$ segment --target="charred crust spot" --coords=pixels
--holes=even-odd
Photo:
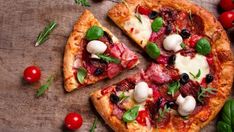
[[[218,51],[217,52],[217,56],[221,63],[228,62],[226,61],[231,61],[232,59],[232,55],[230,51],[224,50],[220,50]]]

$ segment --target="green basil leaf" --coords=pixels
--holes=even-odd
[[[157,45],[157,44],[151,42],[147,42],[149,43],[146,45],[146,51],[149,56],[153,59],[156,59],[160,54],[160,50]]]
[[[186,47],[187,46],[183,43],[180,44],[180,45],[182,49],[185,49]]]
[[[78,69],[77,74],[77,78],[80,83],[83,84],[84,82],[84,80],[87,74],[87,70],[85,68],[81,67],[79,68]]]
[[[231,126],[228,124],[222,121],[219,121],[217,125],[217,132],[233,132]]]
[[[134,107],[130,109],[123,114],[123,121],[126,122],[130,122],[134,120],[135,120],[138,115],[139,110],[140,106],[134,106]]]
[[[162,17],[158,17],[152,22],[151,27],[154,32],[157,32],[162,28],[163,24],[163,18]]]
[[[174,96],[174,94],[178,91],[180,87],[180,84],[177,80],[176,82],[170,83],[168,88],[168,92],[166,92],[170,95]]]
[[[108,56],[104,54],[98,54],[97,56],[101,59],[107,62],[108,63],[112,62],[118,64],[120,63],[120,60],[116,58]]]
[[[54,76],[51,76],[47,79],[46,84],[42,85],[37,91],[36,96],[38,97],[44,94],[44,93],[49,87],[52,83],[54,78],[52,77]]]
[[[221,118],[222,120],[223,121],[227,124],[232,127],[232,130],[234,130],[234,100],[232,99],[231,99],[227,101],[224,106],[222,110]]]
[[[211,47],[209,42],[206,38],[202,38],[199,40],[198,41],[196,44],[196,51],[201,54],[204,55],[206,55],[210,53],[211,49]]]
[[[92,41],[90,40],[96,40],[100,38],[104,35],[104,32],[102,28],[97,26],[91,26],[93,27],[89,28],[86,34],[87,41],[88,40]]]

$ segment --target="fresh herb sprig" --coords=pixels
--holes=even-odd
[[[209,97],[208,93],[209,94],[216,94],[217,90],[218,89],[210,88],[204,88],[202,87],[199,92],[198,95],[198,96],[197,100],[202,103],[205,103],[203,101],[205,97]]]
[[[160,122],[162,118],[165,118],[166,112],[167,114],[170,110],[170,107],[167,107],[167,105],[164,105],[164,108],[160,108],[159,111],[158,123],[159,122]]]
[[[83,84],[84,82],[84,80],[87,75],[87,70],[85,68],[81,67],[79,68],[78,69],[77,74],[77,78],[80,83]]]
[[[35,46],[38,46],[42,44],[47,40],[48,40],[48,37],[50,33],[54,30],[57,25],[57,23],[53,21],[51,22],[50,23],[50,24],[46,26],[42,32],[40,32],[37,38]]]
[[[120,103],[122,102],[130,96],[126,96],[124,92],[123,92],[119,95]]]
[[[86,0],[75,0],[75,3],[81,5],[81,6],[90,7],[90,3]]]
[[[96,55],[101,59],[107,62],[108,63],[112,62],[118,64],[120,63],[120,60],[116,58],[108,56],[109,55],[101,54]]]
[[[90,130],[88,131],[91,132],[95,132],[96,125],[98,120],[98,118],[96,117]]]
[[[51,75],[47,80],[45,84],[40,87],[37,91],[36,96],[38,97],[44,94],[45,91],[49,88],[52,83],[54,79],[55,78]]]
[[[193,73],[189,72],[189,74],[193,76],[193,78],[198,79],[199,78],[201,74],[201,70],[199,69],[197,74],[195,76]]]
[[[173,96],[174,98],[174,94],[178,91],[180,87],[180,83],[177,81],[174,82],[169,84],[168,87],[168,93],[167,91],[168,94]]]

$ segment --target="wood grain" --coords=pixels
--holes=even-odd
[[[145,57],[139,54],[142,63],[138,67],[111,80],[106,80],[68,94],[63,90],[62,71],[62,61],[64,48],[66,41],[74,23],[85,8],[75,4],[73,0],[8,0],[6,1],[0,0],[0,8],[0,78],[1,89],[0,96],[0,132],[53,132],[66,131],[63,127],[63,120],[67,113],[74,111],[82,114],[84,120],[82,128],[76,131],[82,132],[87,131],[91,128],[95,116],[98,116],[100,120],[97,125],[96,131],[100,131],[103,132],[111,130],[101,119],[95,111],[89,100],[89,95],[92,91],[116,82],[134,73],[140,69],[146,67],[147,61]],[[134,46],[133,41],[132,41],[120,31],[106,15],[107,11],[114,5],[116,0],[105,0],[100,2],[96,2],[90,1],[91,5],[88,9],[92,11],[102,24],[107,27],[133,50],[139,52],[139,48]],[[42,77],[39,83],[31,85],[25,83],[22,79],[23,70],[30,65],[38,65],[42,71]],[[49,40],[45,44],[38,47],[34,47],[35,39],[40,31],[41,31],[48,22],[54,20],[58,23],[58,26],[51,35]],[[46,78],[52,74],[56,74],[56,80],[46,93],[45,95],[39,98],[35,97],[36,88],[47,79]],[[195,0],[193,1],[207,9],[215,15],[218,16],[217,7],[218,0]],[[215,120],[202,130],[204,131],[215,131]]]

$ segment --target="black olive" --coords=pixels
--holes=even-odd
[[[176,104],[172,101],[170,101],[166,103],[167,106],[171,108],[173,108],[175,105]]]
[[[156,107],[159,108],[162,102],[162,98],[160,96],[156,103]]]
[[[168,64],[170,65],[174,65],[175,64],[176,56],[175,55],[171,55],[168,60]]]
[[[188,74],[184,73],[182,73],[180,77],[180,83],[184,85],[185,84],[189,81],[189,78]]]
[[[155,19],[158,15],[158,12],[154,11],[152,11],[149,15],[150,20],[151,19]]]
[[[207,74],[206,77],[206,83],[208,83],[212,82],[214,78],[213,77],[211,74]]]
[[[97,68],[94,72],[95,77],[96,76],[100,75],[105,71],[101,68]]]
[[[170,24],[169,23],[166,27],[166,29],[165,34],[168,35],[171,33],[172,29],[172,25]]]
[[[191,34],[190,33],[187,29],[183,29],[180,34],[181,35],[183,39],[189,38]]]
[[[116,104],[120,101],[119,97],[115,94],[111,94],[110,97],[110,101],[115,104]]]

